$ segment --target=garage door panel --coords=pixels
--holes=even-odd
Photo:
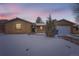
[[[58,35],[62,36],[65,35],[69,35],[70,33],[70,27],[68,26],[58,26],[56,27],[58,31]]]

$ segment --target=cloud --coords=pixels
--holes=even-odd
[[[8,19],[12,18],[17,17],[17,16],[23,18],[31,20],[29,19],[31,19],[35,20],[37,16],[38,17],[39,16],[43,18],[41,19],[43,19],[47,18],[50,13],[52,16],[52,18],[57,18],[55,19],[64,18],[70,18],[68,17],[73,15],[72,14],[70,7],[68,7],[68,4],[27,4],[21,3],[23,4],[19,3],[0,3],[0,19],[3,18],[7,18]],[[73,18],[73,17],[72,16],[72,18]]]
[[[9,19],[15,17],[22,11],[20,7],[19,9],[19,6],[15,4],[11,4],[5,3],[7,4],[0,4],[0,20],[1,18],[4,19],[4,18]]]
[[[16,15],[16,13],[0,13],[0,19],[10,19],[15,17]]]

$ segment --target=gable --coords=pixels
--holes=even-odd
[[[56,24],[56,25],[63,26],[73,26],[75,24],[71,22],[66,20],[59,20],[61,21],[57,21]]]
[[[31,22],[18,18],[14,18],[16,19],[13,19],[5,23],[5,24],[12,23],[20,23],[18,22],[22,23],[26,23],[33,24]]]

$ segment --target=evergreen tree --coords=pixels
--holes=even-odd
[[[40,18],[42,17],[37,17],[36,22],[37,23],[43,23],[42,19]]]

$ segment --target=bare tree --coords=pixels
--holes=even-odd
[[[79,3],[74,3],[73,6],[73,12],[75,16],[76,22],[79,22]]]
[[[50,14],[46,23],[46,35],[49,37],[54,37],[55,33],[55,23],[54,25],[55,20],[52,20],[52,19]]]

